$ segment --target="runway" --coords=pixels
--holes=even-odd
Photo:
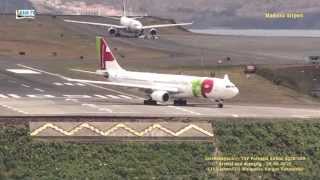
[[[104,28],[86,25],[72,24],[63,21],[64,17],[39,16],[35,21],[26,22],[13,20],[14,16],[9,16],[3,19],[3,32],[7,35],[1,38],[0,51],[0,116],[89,116],[164,117],[226,117],[239,118],[243,117],[282,118],[307,118],[320,117],[319,102],[311,99],[283,87],[277,86],[261,77],[254,77],[248,78],[239,70],[228,69],[229,76],[239,85],[241,95],[225,103],[225,108],[219,109],[211,101],[200,99],[192,99],[188,101],[189,106],[174,106],[170,103],[162,104],[155,106],[143,106],[144,93],[136,90],[110,86],[68,82],[58,76],[95,80],[104,80],[103,78],[92,75],[77,73],[69,70],[75,68],[94,71],[98,65],[94,41],[96,35],[107,37],[121,65],[128,70],[164,73],[186,74],[204,76],[217,71],[217,77],[223,76],[225,72],[223,65],[230,66],[244,65],[249,63],[262,64],[304,64],[303,56],[317,51],[320,40],[316,38],[280,38],[212,36],[195,34],[177,29],[162,29],[159,40],[110,37]],[[112,21],[105,18],[81,16],[72,18],[76,20],[111,23]],[[226,57],[231,57],[231,62],[225,62],[220,68],[218,61]],[[19,53],[26,52],[25,56]],[[42,29],[37,26],[41,25]]]
[[[89,115],[102,116],[159,117],[224,117],[241,118],[245,117],[274,118],[311,118],[320,117],[320,108],[302,108],[276,107],[245,105],[235,105],[226,103],[223,109],[216,108],[215,104],[207,101],[197,101],[191,100],[188,106],[174,106],[170,103],[153,106],[149,106],[143,105],[143,99],[145,98],[130,91],[123,91],[111,86],[99,86],[91,84],[77,83],[70,83],[59,77],[67,75],[47,71],[40,68],[35,65],[26,63],[24,65],[20,60],[13,63],[8,63],[5,61],[1,61],[0,78],[1,76],[0,93],[0,112],[2,116],[61,116],[85,116]]]

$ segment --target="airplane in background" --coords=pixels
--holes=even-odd
[[[225,75],[223,79],[217,78],[202,77],[194,76],[180,75],[164,74],[128,71],[122,68],[117,61],[110,49],[105,39],[101,37],[96,37],[97,52],[98,52],[100,59],[100,69],[93,73],[104,76],[109,81],[98,81],[78,79],[64,78],[69,81],[87,83],[111,85],[143,89],[149,99],[144,100],[144,104],[149,105],[156,105],[158,102],[163,103],[173,99],[174,105],[182,106],[187,105],[187,98],[196,97],[208,98],[216,101],[219,108],[223,108],[223,103],[225,99],[229,99],[235,97],[239,92],[238,88],[230,81],[228,75]]]
[[[132,17],[127,17],[126,10],[126,5],[124,1],[123,2],[123,15],[119,18],[116,19],[120,20],[120,25],[101,23],[93,22],[79,21],[67,19],[64,19],[65,22],[68,22],[82,24],[94,25],[99,26],[108,27],[108,31],[110,35],[116,36],[120,36],[121,35],[120,31],[124,31],[135,34],[135,37],[146,37],[144,34],[145,30],[149,30],[148,32],[150,36],[154,39],[158,39],[159,30],[158,32],[157,28],[173,27],[180,26],[184,26],[194,24],[192,23],[187,23],[169,24],[165,24],[149,25],[145,26],[138,20],[137,19],[142,17],[130,18]]]

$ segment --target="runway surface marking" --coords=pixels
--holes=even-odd
[[[133,99],[131,97],[123,95],[118,95],[121,97],[127,99]]]
[[[6,69],[7,71],[12,72],[18,74],[42,74],[39,72],[28,69]]]
[[[238,118],[240,116],[237,114],[232,114],[232,117]]]
[[[11,96],[13,98],[20,98],[22,97],[16,94],[8,94],[8,96]]]
[[[28,112],[24,111],[21,110],[11,106],[9,106],[5,104],[0,103],[0,107],[1,106],[10,110],[23,114],[28,115],[26,114],[30,114]]]
[[[75,86],[71,83],[64,83],[65,85],[70,86]]]
[[[0,93],[0,98],[10,98],[8,96],[1,94]]]
[[[201,116],[220,117],[278,117],[299,118],[320,117],[320,108],[305,108],[275,107],[271,105],[268,107],[260,106],[230,105],[226,104],[226,107],[222,109],[215,108],[208,106],[204,107],[196,106],[177,107],[166,104],[158,106],[145,106],[139,100],[144,98],[105,87],[87,83],[78,84],[73,82],[72,85],[63,83],[69,83],[63,75],[48,72],[38,69],[19,64],[18,67],[28,69],[42,74],[51,76],[52,81],[46,82],[51,84],[55,81],[57,86],[66,86],[67,92],[47,92],[49,89],[37,89],[33,84],[27,83],[21,84],[11,80],[8,82],[15,82],[19,89],[12,89],[12,91],[3,91],[0,95],[0,100],[1,106],[24,114],[55,115],[59,114],[72,115],[94,114],[101,115],[121,115],[126,114],[134,116],[140,115],[151,116],[188,116],[197,117]],[[85,92],[73,92],[68,89],[72,89],[79,91],[85,88]],[[105,90],[111,92],[98,92],[99,89]],[[89,87],[80,88],[81,84]],[[19,93],[16,91],[21,89],[25,90]],[[22,88],[30,85],[30,89]],[[41,90],[46,93],[40,92]],[[94,87],[98,89],[90,88]]]
[[[137,100],[137,98],[121,95],[101,95],[97,94],[91,95],[82,95],[76,94],[78,95],[73,95],[67,94],[69,95],[64,95],[58,96],[60,95],[42,94],[27,94],[23,95],[13,94],[0,94],[0,99],[17,98],[60,98],[77,99],[81,99],[85,98],[90,99],[88,98],[95,99],[114,99],[121,100],[119,99],[126,100]]]
[[[63,86],[65,84],[58,82],[54,82],[53,84],[57,86]]]
[[[174,106],[167,106],[167,107],[175,109],[181,111],[189,113],[195,115],[201,115],[203,114],[193,111],[189,110],[185,108]]]
[[[76,86],[85,87],[86,85],[82,83],[76,83],[62,82],[53,82],[52,84],[56,86]]]
[[[293,115],[290,117],[297,118],[305,119],[312,118],[310,116],[302,115]]]
[[[30,86],[25,84],[21,84],[21,86],[28,88],[32,87]]]
[[[45,92],[45,90],[38,88],[34,88],[34,90],[41,92]]]
[[[88,83],[84,83],[82,84],[88,85],[92,87],[96,87],[97,88],[107,90],[112,92],[117,93],[124,95],[130,96],[140,99],[144,99],[144,98],[131,94],[116,90],[108,88],[101,86]],[[17,66],[22,67],[33,70],[33,71],[37,71],[41,73],[42,73],[56,77],[63,79],[67,78],[66,77],[62,75],[54,73],[52,73],[36,68],[31,67],[21,64],[17,64]]]
[[[87,95],[62,95],[65,97],[75,99],[81,98],[79,99],[86,98],[91,98],[91,96]]]
[[[119,99],[121,98],[113,95],[106,95],[109,97],[115,99]]]
[[[102,95],[95,94],[94,96],[102,99],[108,99],[108,98]]]
[[[96,109],[100,111],[104,111],[109,113],[113,113],[113,111],[111,109],[107,108],[102,108],[97,105],[93,104],[82,104],[80,105],[84,106]]]

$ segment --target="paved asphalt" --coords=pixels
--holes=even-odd
[[[216,105],[206,100],[191,100],[188,106],[182,107],[176,107],[169,103],[156,106],[144,106],[142,93],[117,87],[77,83],[69,83],[56,75],[70,76],[64,71],[71,62],[49,62],[56,67],[50,67],[46,59],[38,60],[0,56],[0,116],[26,115],[30,116],[53,115],[85,115],[108,116],[137,116],[192,117],[251,117],[282,118],[303,118],[320,117],[320,108],[300,107],[302,108],[257,106],[253,105],[236,105],[225,102],[225,108],[221,109],[216,108]],[[174,34],[161,34],[161,39],[156,41],[130,38],[109,38],[113,43],[117,43],[165,52],[171,55],[162,59],[162,64],[176,66],[198,64],[203,55],[204,65],[216,65],[219,58],[229,56],[238,60],[233,64],[245,64],[254,62],[258,64],[279,64],[304,63],[303,56],[316,50],[319,39],[297,38],[254,38],[210,36],[183,34],[178,36]],[[70,25],[62,21],[56,21],[57,25],[61,25],[68,31],[72,31],[84,36],[107,35],[105,29],[86,25]],[[154,67],[154,61],[143,61],[145,67]],[[42,72],[37,71],[31,68],[42,70]],[[298,42],[310,42],[308,44]]]
[[[169,103],[156,106],[149,106],[143,105],[143,97],[139,96],[128,91],[124,91],[111,86],[98,86],[90,84],[76,83],[68,82],[56,75],[66,75],[53,72],[49,72],[34,64],[15,59],[5,60],[3,56],[0,62],[0,115],[4,116],[17,115],[37,116],[46,115],[86,115],[109,116],[140,116],[181,117],[261,117],[271,118],[273,117],[280,118],[290,117],[297,118],[303,118],[320,117],[320,108],[300,108],[278,107],[255,106],[235,105],[226,103],[225,108],[220,109],[207,101],[191,101],[189,106],[181,107],[174,106]]]

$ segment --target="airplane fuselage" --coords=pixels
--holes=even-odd
[[[231,82],[229,80],[217,78],[202,77],[182,75],[167,74],[149,73],[143,72],[121,71],[109,71],[109,80],[113,82],[125,83],[138,84],[146,84],[156,86],[162,86],[167,87],[178,88],[179,92],[177,93],[171,94],[170,98],[177,98],[200,97],[214,99],[228,99],[232,98],[237,95],[239,91],[237,87]],[[212,87],[213,88],[206,92],[203,92],[203,88],[206,88],[204,82],[211,82]]]
[[[120,24],[127,27],[127,31],[132,32],[136,32],[134,33],[141,32],[143,30],[143,26],[141,22],[135,19],[126,17],[124,16],[123,15],[120,19]]]

